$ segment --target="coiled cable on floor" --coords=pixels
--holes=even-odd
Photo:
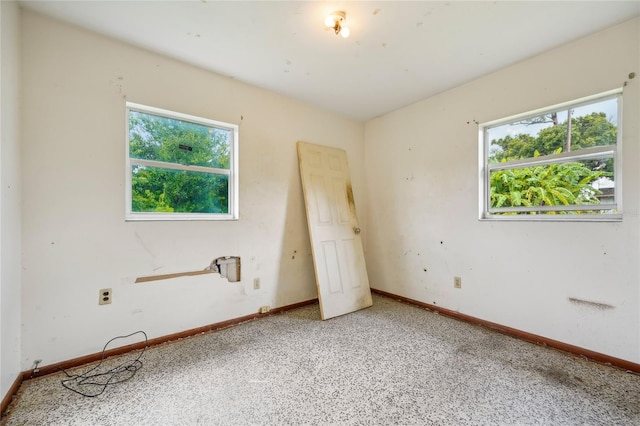
[[[60,369],[65,373],[68,378],[61,381],[62,386],[74,392],[87,397],[95,397],[102,394],[108,386],[124,382],[130,380],[142,366],[141,358],[145,350],[148,341],[147,334],[143,331],[137,331],[128,335],[114,337],[106,343],[102,351],[101,359],[99,363],[82,374],[74,375],[68,373],[65,369]],[[104,362],[106,350],[109,344],[115,340],[128,338],[137,334],[143,334],[145,345],[135,358],[103,372],[98,371]]]

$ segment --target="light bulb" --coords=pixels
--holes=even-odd
[[[324,22],[325,26],[330,27],[334,27],[335,23],[335,19],[333,15],[327,15],[325,18]]]
[[[344,26],[342,28],[341,26],[340,35],[344,38],[345,38],[349,37],[350,33],[350,29],[348,27]]]

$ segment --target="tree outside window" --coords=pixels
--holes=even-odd
[[[129,219],[199,219],[232,218],[234,214],[233,189],[235,142],[237,138],[237,126],[133,104],[128,104],[128,175],[130,194],[127,198]]]
[[[621,98],[620,91],[544,111],[481,125],[484,157],[484,189],[485,205],[482,218],[548,216],[578,216],[591,218],[618,214],[618,198],[616,194],[616,181],[619,177],[616,168],[617,143],[619,139],[618,124],[618,104]]]

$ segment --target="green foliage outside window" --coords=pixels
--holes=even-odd
[[[601,192],[592,185],[599,178],[605,177],[611,180],[613,176],[613,159],[599,159],[550,164],[492,171],[489,178],[490,206],[494,208],[599,204]],[[601,111],[578,117],[572,117],[569,109],[570,125],[569,120],[559,123],[555,115],[544,116],[520,123],[525,126],[551,122],[553,125],[543,128],[535,135],[523,133],[512,136],[507,136],[491,141],[489,163],[497,163],[526,158],[530,158],[567,152],[567,148],[572,152],[591,147],[610,145],[615,145],[617,138],[617,128]],[[545,212],[547,214],[578,214],[595,212],[575,210],[571,211]]]
[[[191,165],[216,169],[230,169],[230,131],[200,124],[131,110],[129,114],[129,146],[130,158],[158,162],[152,166],[148,165],[132,164],[132,212],[214,213],[229,213],[229,176],[221,173],[188,170]],[[162,167],[162,163],[182,165],[185,170]]]
[[[514,136],[507,136],[490,142],[494,151],[489,160],[490,164],[507,160],[537,157],[536,152],[540,155],[546,155],[566,151],[567,137],[567,121],[541,129],[536,136],[524,133]],[[577,151],[581,149],[598,146],[612,145],[616,144],[617,136],[617,127],[607,119],[606,114],[602,112],[594,112],[589,115],[571,118],[571,151]],[[530,120],[530,124],[535,124],[537,120]],[[523,122],[526,127],[529,123]]]
[[[602,193],[590,184],[601,176],[609,174],[602,171],[594,171],[590,169],[582,162],[570,162],[572,163],[554,164],[495,171],[490,175],[490,199],[492,208],[511,207],[521,207],[596,204],[600,203],[597,196]],[[558,213],[575,213],[566,211]]]

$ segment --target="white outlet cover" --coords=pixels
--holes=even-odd
[[[106,289],[100,289],[99,292],[99,305],[111,304],[112,300],[112,291],[111,287]]]

